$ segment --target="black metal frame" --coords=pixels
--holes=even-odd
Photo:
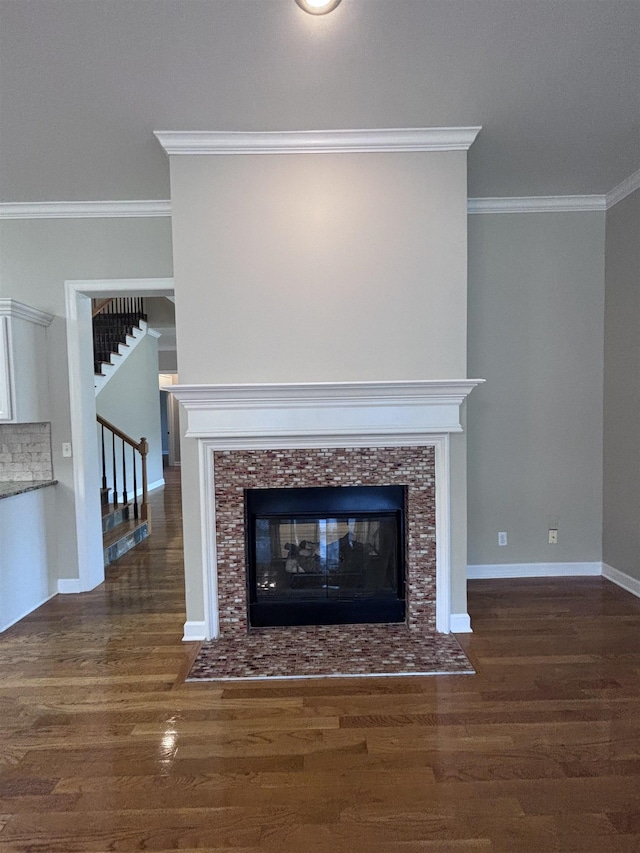
[[[245,529],[247,568],[247,595],[249,623],[253,627],[334,624],[382,623],[401,622],[406,620],[405,578],[406,568],[405,522],[406,490],[405,486],[347,486],[336,487],[262,489],[245,489]],[[255,527],[256,518],[291,516],[313,519],[325,515],[332,518],[351,517],[355,514],[362,516],[396,515],[397,523],[397,597],[349,598],[346,594],[339,599],[285,603],[259,602],[257,592]]]

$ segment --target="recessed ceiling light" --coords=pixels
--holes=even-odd
[[[306,12],[315,15],[322,15],[330,12],[337,7],[342,0],[295,0],[298,6]]]

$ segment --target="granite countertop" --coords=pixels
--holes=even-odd
[[[55,485],[57,484],[58,480],[11,481],[4,481],[0,480],[0,499]]]

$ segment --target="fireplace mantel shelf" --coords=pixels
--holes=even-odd
[[[220,447],[256,447],[297,446],[312,446],[320,441],[335,445],[347,437],[356,444],[394,442],[420,443],[420,437],[428,434],[461,432],[460,406],[471,391],[484,380],[478,379],[368,382],[345,382],[233,384],[217,385],[174,385],[164,389],[174,394],[186,410],[188,418],[187,437],[218,440]]]

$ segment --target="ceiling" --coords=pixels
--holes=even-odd
[[[640,168],[640,0],[344,0],[332,14],[320,18],[307,15],[289,0],[0,0],[0,202],[170,198],[168,160],[153,134],[154,130],[268,130],[452,126],[483,125],[483,129],[469,152],[469,196],[474,197],[586,194],[603,194]]]

